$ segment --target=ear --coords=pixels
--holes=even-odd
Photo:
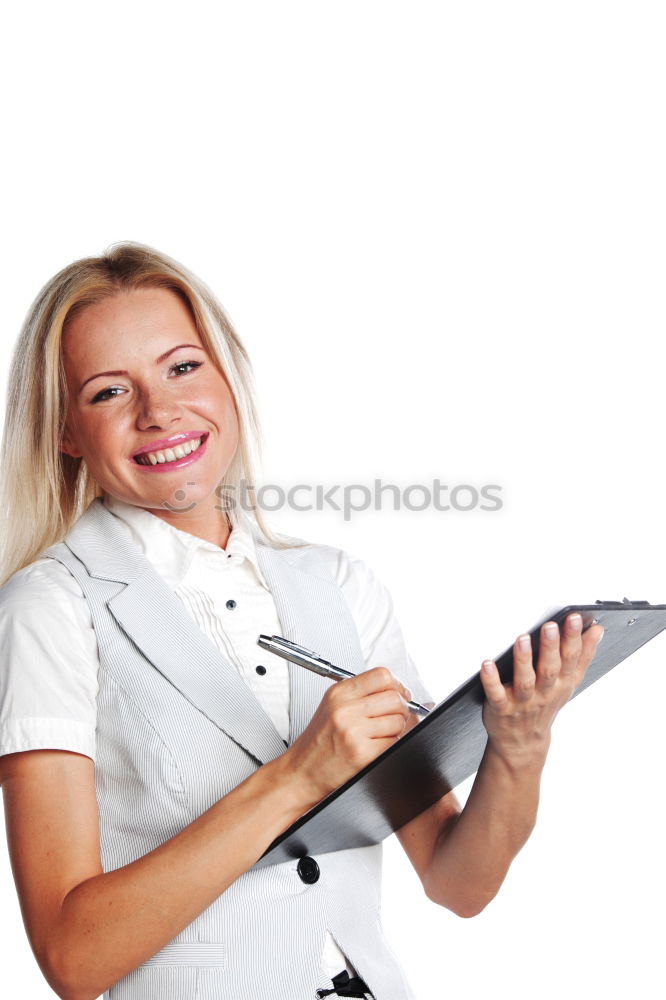
[[[82,453],[75,446],[67,434],[64,434],[59,445],[59,451],[74,458],[78,458],[82,457]]]

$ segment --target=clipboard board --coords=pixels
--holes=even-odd
[[[419,814],[478,770],[488,738],[480,716],[485,695],[477,672],[432,709],[428,715],[368,765],[297,820],[272,843],[253,867],[257,868],[313,855],[377,844]],[[577,610],[583,618],[583,631],[597,622],[604,626],[604,635],[582,682],[573,693],[574,698],[666,628],[666,605],[652,605],[645,601],[630,601],[625,598],[622,602],[598,601],[592,605],[568,605],[545,617],[530,630],[534,660],[538,653],[540,628],[547,620],[562,623],[568,614]],[[513,654],[511,646],[495,660],[503,683],[510,682],[513,672]]]

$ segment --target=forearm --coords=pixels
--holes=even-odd
[[[546,747],[519,761],[510,762],[496,753],[489,741],[465,807],[455,821],[440,831],[424,880],[424,886],[429,898],[463,916],[475,916],[496,895],[514,858],[528,838],[535,824],[539,798],[540,779],[546,755]]]
[[[92,1000],[123,976],[147,960],[187,926],[261,856],[272,840],[306,809],[298,799],[290,773],[282,757],[262,767],[175,836],[146,855],[121,868],[89,878],[70,891],[63,900],[49,946],[48,977],[61,996],[75,1000]]]

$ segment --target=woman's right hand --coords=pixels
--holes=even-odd
[[[412,695],[386,667],[375,667],[350,678],[331,683],[307,727],[282,756],[282,761],[289,766],[290,773],[298,779],[298,794],[304,797],[304,812],[345,782],[390,746],[409,728],[412,714],[406,703]]]
[[[48,749],[0,755],[0,772],[11,861],[29,938],[42,971],[57,995],[72,1000],[93,1000],[175,938],[261,857],[271,843],[305,812],[395,742],[413,721],[406,703],[408,693],[386,668],[375,668],[343,681],[332,683],[305,730],[283,754],[261,766],[189,824],[145,854],[117,868],[103,872],[94,760],[80,753]]]

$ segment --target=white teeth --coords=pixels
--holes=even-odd
[[[138,457],[137,461],[141,464],[151,464],[153,465],[171,462],[189,455],[199,447],[202,439],[198,438],[185,442],[174,447],[149,453],[144,453]]]

